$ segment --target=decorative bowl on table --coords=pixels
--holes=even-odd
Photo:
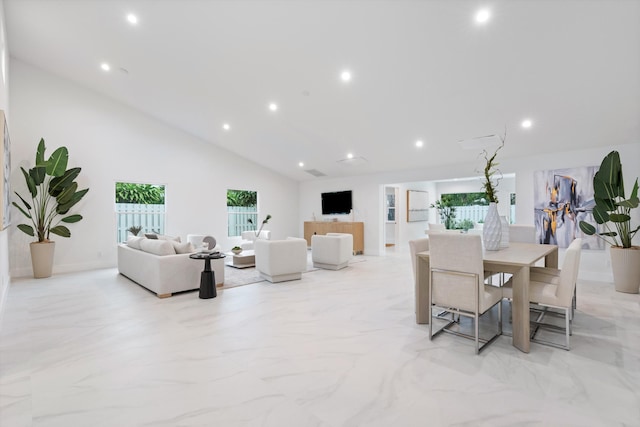
[[[231,252],[237,255],[241,253],[243,250],[244,249],[240,248],[235,247],[231,249]]]

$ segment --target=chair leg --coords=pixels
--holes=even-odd
[[[474,317],[475,321],[475,326],[474,324],[475,330],[475,355],[479,354],[479,315],[477,309]]]
[[[570,308],[566,308],[568,309],[565,309],[565,319],[566,326],[565,324],[566,330],[566,349],[568,350],[570,349],[570,345],[571,325],[570,313],[571,309]]]
[[[429,309],[429,339],[431,342],[432,338],[433,334],[432,335],[433,329],[433,305],[430,304]]]
[[[502,335],[503,320],[502,301],[502,299],[498,304],[498,319],[499,335]]]

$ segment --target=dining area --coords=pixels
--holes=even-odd
[[[415,322],[420,325],[428,325],[430,341],[443,332],[474,340],[476,355],[499,337],[507,334],[503,329],[503,322],[510,322],[512,346],[524,353],[530,353],[532,342],[570,350],[571,327],[576,305],[576,285],[582,245],[581,239],[575,239],[564,253],[563,264],[559,266],[559,247],[554,245],[536,243],[534,226],[514,225],[511,229],[509,243],[496,250],[489,250],[484,247],[481,234],[435,231],[426,237],[409,241],[415,282]],[[542,339],[537,336],[542,329],[546,335],[557,335],[559,339]],[[508,316],[503,316],[503,306],[509,307]],[[484,322],[479,321],[482,315],[492,320]]]

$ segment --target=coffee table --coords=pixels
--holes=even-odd
[[[241,269],[255,266],[255,252],[252,250],[243,250],[241,253],[237,254],[231,252],[227,253],[227,254],[231,261],[228,265],[235,268]]]

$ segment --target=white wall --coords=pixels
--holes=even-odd
[[[18,167],[32,167],[39,138],[44,137],[50,154],[53,148],[64,145],[70,149],[70,166],[83,167],[79,179],[80,188],[89,187],[90,191],[75,210],[84,215],[84,221],[70,225],[72,237],[68,239],[56,237],[56,252],[54,262],[54,273],[116,266],[116,230],[114,208],[114,185],[118,181],[166,184],[166,234],[183,236],[191,232],[214,235],[226,251],[240,238],[227,239],[226,189],[258,190],[260,217],[270,214],[274,217],[266,227],[275,239],[297,235],[299,222],[298,212],[290,207],[298,205],[298,184],[243,158],[156,120],[140,112],[14,58],[11,64],[11,92],[13,160],[12,186],[21,193],[26,188]],[[9,238],[11,275],[15,277],[32,274],[28,244],[33,239],[12,226]],[[23,217],[18,211],[13,210],[16,225]]]
[[[9,74],[9,54],[6,39],[6,31],[4,13],[4,2],[0,0],[0,109],[4,110],[11,139],[13,136],[9,114],[8,78]],[[4,230],[0,231],[0,320],[2,314],[10,282],[9,265],[9,228]]]
[[[421,182],[472,176],[477,168],[476,164],[457,164],[419,170],[403,171],[336,179],[320,179],[300,183],[300,217],[305,220],[310,214],[304,214],[311,209],[319,210],[321,192],[343,189],[353,189],[355,198],[356,220],[365,222],[365,254],[376,255],[384,252],[384,238],[382,200],[385,185],[399,185],[395,183]],[[502,172],[506,174],[516,173],[515,190],[517,196],[516,217],[518,223],[533,224],[534,218],[533,195],[533,175],[536,170],[554,169],[592,165],[598,166],[605,155],[612,150],[618,150],[621,155],[627,191],[631,190],[634,181],[640,174],[640,141],[616,141],[620,144],[601,148],[592,148],[576,151],[559,151],[518,158],[499,158]],[[584,251],[580,270],[594,273],[591,277],[602,276],[602,280],[608,280],[611,276],[608,254],[604,251]],[[424,234],[407,228],[402,232],[396,247],[407,247],[408,240]],[[640,223],[640,213],[637,208],[633,213],[632,225]],[[633,241],[640,245],[640,235]],[[504,194],[501,199],[506,200]]]

